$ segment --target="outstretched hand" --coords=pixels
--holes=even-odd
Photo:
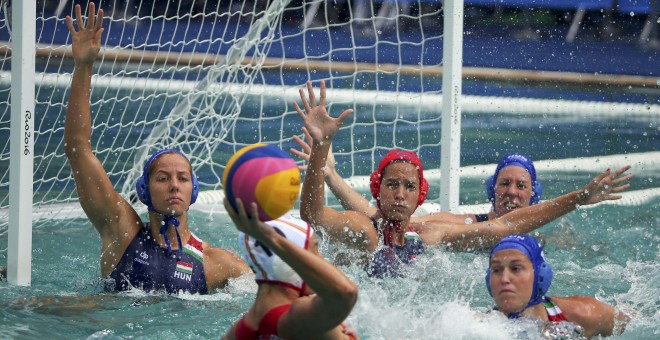
[[[595,204],[603,201],[620,199],[623,196],[617,194],[629,188],[631,184],[627,183],[633,175],[629,174],[622,176],[632,166],[625,166],[613,172],[609,169],[598,175],[585,186],[579,193],[579,204],[584,205]]]
[[[301,148],[301,151],[294,148],[290,148],[290,152],[294,154],[302,159],[308,163],[311,152],[311,146],[304,140],[298,136],[294,134],[293,138],[298,144]],[[322,169],[327,176],[329,170],[330,171],[334,170],[336,163],[335,157],[331,147],[327,155],[325,167]],[[305,136],[305,139],[311,142],[312,139],[307,129],[303,126],[302,130]],[[299,170],[303,171],[307,171],[307,165],[298,166]]]
[[[300,107],[296,102],[293,103],[294,107],[302,119],[314,143],[322,143],[325,141],[331,141],[338,131],[343,122],[353,111],[352,109],[347,109],[337,118],[332,118],[328,113],[326,109],[326,91],[325,82],[322,80],[320,84],[320,99],[317,105],[315,96],[311,81],[307,81],[307,91],[309,96],[309,100],[305,97],[305,92],[302,88],[299,91],[304,111]]]
[[[101,44],[101,40],[103,29],[102,25],[103,19],[103,10],[100,8],[95,16],[95,4],[90,1],[87,23],[85,26],[82,16],[80,4],[75,6],[76,23],[79,30],[77,32],[73,25],[73,21],[70,16],[66,16],[66,21],[72,40],[72,49],[73,57],[76,63],[93,63],[100,50]]]

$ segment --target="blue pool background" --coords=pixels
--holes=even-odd
[[[612,20],[619,28],[618,34],[611,37],[598,37],[597,26],[601,24],[598,13],[591,13],[584,21],[575,42],[567,42],[565,38],[569,22],[540,23],[534,27],[540,34],[537,39],[517,38],[517,32],[524,28],[519,23],[495,22],[482,14],[470,16],[468,11],[465,21],[463,41],[463,65],[467,67],[497,68],[520,70],[554,71],[612,75],[634,75],[660,78],[660,49],[643,45],[637,40],[644,22],[644,16],[617,15]],[[300,21],[292,11],[277,29],[274,38],[281,42],[268,47],[268,57],[330,61],[350,61],[381,64],[441,65],[443,47],[441,19],[429,20],[430,24],[419,26],[412,25],[398,31],[387,29],[375,31],[361,27],[343,25],[327,31],[311,27],[300,35]],[[104,43],[109,46],[178,51],[217,54],[225,54],[249,29],[250,21],[230,16],[217,21],[204,21],[197,17],[190,19],[187,27],[177,26],[174,20],[158,19],[154,21],[134,20],[127,22],[106,22]],[[639,93],[606,86],[578,86],[568,93],[557,88],[557,84],[526,82],[526,86],[485,86],[467,79],[463,89],[464,94],[527,97],[551,97],[568,100],[592,100],[626,102],[648,102],[657,104],[660,85]],[[61,18],[37,18],[38,43],[58,46],[70,44],[66,24],[63,17],[77,1],[71,1]],[[384,80],[377,85],[381,91],[439,91],[439,82],[432,80],[422,82],[392,83]],[[303,83],[309,75],[292,73],[284,78],[286,85],[297,85]],[[0,41],[9,41],[9,30],[0,30]],[[227,37],[224,31],[234,32]],[[279,85],[281,79],[273,79]]]

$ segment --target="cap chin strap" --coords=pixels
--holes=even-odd
[[[171,245],[168,237],[166,232],[170,224],[174,227],[177,238],[178,244],[178,249],[177,251],[180,255],[182,252],[182,247],[183,247],[180,235],[178,229],[180,222],[177,218],[169,215],[162,214],[157,211],[150,206],[150,210],[162,216],[163,216],[163,220],[161,224],[160,230],[160,234],[163,235],[164,240],[167,246],[168,254],[172,253]]]
[[[508,315],[508,319],[517,319],[521,317],[523,312],[530,307],[533,306],[537,305],[541,303],[545,300],[545,297],[543,295],[540,300],[541,301],[538,301],[534,300],[535,301],[530,300],[527,305],[522,310],[518,312],[512,313]]]
[[[508,315],[508,319],[516,319],[520,318],[522,314],[528,307],[524,307],[520,312],[512,313]]]
[[[391,230],[394,229],[396,233],[400,234],[403,233],[403,229],[400,221],[393,221],[389,223],[392,227],[393,228],[387,227],[387,228],[385,232],[385,245],[392,246],[391,239],[392,238],[391,234]],[[408,229],[408,231],[412,231],[412,229],[409,224]]]
[[[390,221],[391,225],[397,233],[403,233],[403,230],[401,226],[401,221]]]

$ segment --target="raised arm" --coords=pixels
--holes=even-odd
[[[225,208],[239,230],[253,237],[270,249],[293,269],[316,294],[310,299],[298,299],[293,302],[290,310],[279,322],[292,338],[303,338],[312,334],[322,334],[336,328],[349,314],[357,300],[358,289],[356,285],[338,269],[318,255],[295,245],[266,224],[258,220],[258,209],[256,204],[252,203],[250,207],[251,213],[256,218],[250,218],[246,212],[241,201],[237,199],[237,211],[234,210],[225,198]]]
[[[506,214],[494,220],[468,225],[460,225],[445,223],[428,222],[424,224],[414,226],[427,244],[443,244],[451,246],[454,250],[471,250],[476,248],[491,247],[503,237],[512,234],[519,234],[528,233],[573,210],[579,206],[599,203],[603,201],[620,199],[621,195],[615,195],[631,186],[627,182],[633,175],[623,175],[631,166],[626,166],[613,172],[608,169],[591,180],[584,188],[538,204],[516,210]]]
[[[312,138],[312,146],[310,151],[309,164],[304,180],[301,195],[301,205],[300,212],[303,219],[314,226],[319,227],[332,238],[354,248],[362,250],[373,250],[378,243],[378,236],[368,216],[363,213],[351,211],[339,212],[325,205],[324,198],[324,178],[323,169],[332,141],[343,121],[354,110],[350,109],[345,111],[337,118],[330,117],[325,108],[326,93],[325,84],[322,80],[320,87],[320,101],[317,105],[311,82],[307,81],[307,88],[309,95],[308,101],[303,90],[299,90],[305,112],[294,102],[294,107],[304,122]]]
[[[326,158],[325,165],[322,169],[325,176],[325,182],[345,210],[362,212],[369,216],[374,216],[378,209],[370,204],[368,200],[349,185],[336,170],[336,162],[331,146]],[[411,223],[422,223],[428,221],[469,224],[476,220],[475,214],[455,214],[447,212],[437,212],[437,213],[421,216],[415,216],[411,217]],[[301,151],[291,147],[290,151],[308,163],[310,159],[311,147],[307,142],[298,136],[294,135],[293,139],[300,145]],[[307,141],[311,141],[312,137],[304,126],[302,129]],[[308,165],[300,166],[300,171],[308,171]]]
[[[459,224],[469,224],[476,223],[476,214],[456,214],[448,212],[434,212],[436,213],[420,216],[415,216],[411,217],[411,223],[423,223],[431,221],[432,222],[446,223]]]
[[[134,220],[139,219],[134,211],[122,197],[116,193],[110,180],[102,165],[93,152],[90,141],[92,132],[90,105],[90,91],[93,66],[96,57],[100,50],[102,34],[103,9],[99,9],[96,16],[94,3],[90,3],[87,24],[83,22],[80,5],[75,6],[76,23],[78,31],[74,28],[73,19],[67,15],[66,20],[72,40],[72,52],[75,63],[65,121],[64,138],[66,154],[71,166],[81,206],[102,237],[104,254],[108,245],[116,243],[112,238],[124,234],[126,228],[136,228]],[[105,274],[107,268],[102,270]]]
[[[334,155],[332,151],[332,147],[330,147],[326,158],[325,166],[323,170],[325,177],[325,182],[345,210],[355,211],[359,211],[371,216],[375,214],[377,210],[376,207],[370,205],[368,200],[351,187],[346,182],[337,171],[335,167],[336,163]],[[309,157],[311,150],[310,145],[304,140],[294,134],[293,138],[301,147],[300,151],[293,148],[290,149],[291,152],[309,163]],[[302,129],[307,141],[313,140],[305,127]],[[307,171],[307,166],[301,166],[301,171]]]

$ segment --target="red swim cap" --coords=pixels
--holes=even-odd
[[[414,152],[398,150],[399,149],[393,149],[384,156],[380,161],[378,169],[371,174],[370,181],[370,188],[373,198],[376,199],[379,209],[380,207],[380,188],[383,170],[392,162],[398,160],[402,160],[411,163],[418,169],[420,178],[420,190],[417,203],[417,207],[425,201],[428,191],[428,181],[424,178],[422,162]]]

